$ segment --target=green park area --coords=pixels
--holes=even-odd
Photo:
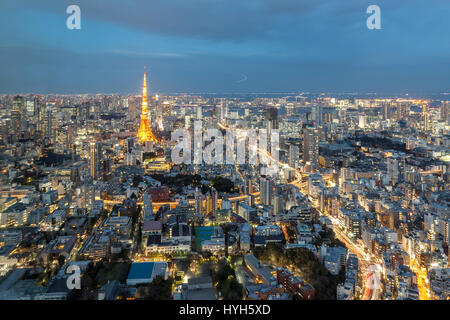
[[[338,284],[344,282],[345,274],[344,270],[337,276],[332,275],[318,259],[313,252],[305,248],[299,248],[284,250],[282,247],[275,244],[270,244],[266,247],[255,248],[254,254],[257,259],[264,263],[276,266],[290,269],[300,274],[303,279],[314,287],[316,292],[315,298],[318,300],[336,300],[336,289]]]

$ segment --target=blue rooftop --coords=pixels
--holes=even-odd
[[[196,237],[200,239],[200,241],[206,240],[210,240],[212,235],[214,235],[214,227],[207,227],[204,226],[200,227],[195,227],[195,233]]]
[[[140,279],[151,278],[155,262],[142,262],[140,263],[133,263],[130,270],[128,275],[128,279]]]

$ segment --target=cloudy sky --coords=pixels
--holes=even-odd
[[[246,93],[311,91],[318,92],[437,93],[450,91],[450,0],[159,0],[0,0],[0,93],[139,93],[144,65],[150,73],[150,91],[163,93],[186,92]],[[66,8],[74,3],[81,8],[81,30],[68,30]],[[381,8],[381,30],[367,30],[367,6],[375,4]]]

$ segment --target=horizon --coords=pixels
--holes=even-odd
[[[317,98],[322,97],[335,97],[341,99],[349,98],[360,99],[384,99],[389,100],[397,99],[412,100],[416,99],[435,100],[440,100],[445,101],[450,100],[450,93],[444,92],[410,93],[391,93],[369,92],[327,92],[323,91],[311,92],[300,91],[292,92],[153,92],[149,90],[148,96],[154,96],[158,95],[171,97],[172,96],[198,96],[202,97],[213,96],[217,96],[217,98],[232,98],[241,99],[245,97],[257,98],[266,96],[268,98],[298,97]],[[89,96],[89,97],[102,95],[103,96],[110,96],[114,95],[121,96],[139,96],[143,94],[136,92],[96,92],[60,93],[52,92],[44,93],[28,92],[0,93],[0,96]]]

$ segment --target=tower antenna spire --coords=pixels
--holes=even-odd
[[[141,114],[140,125],[137,136],[141,142],[151,141],[156,142],[157,140],[153,133],[152,132],[149,124],[148,109],[147,85],[146,77],[145,66],[144,67],[144,75],[142,91],[142,105]]]

